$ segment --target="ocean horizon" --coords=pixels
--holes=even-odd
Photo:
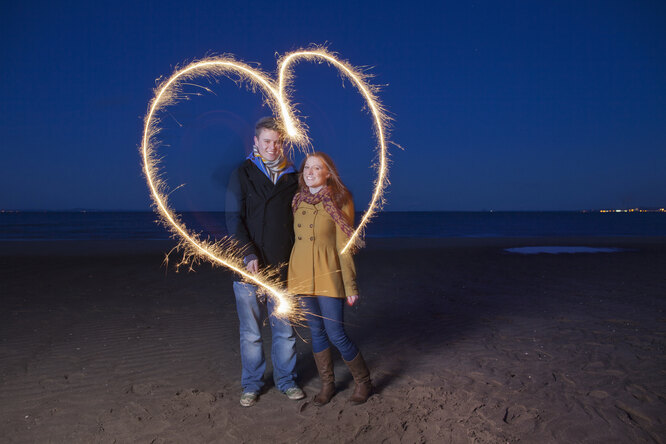
[[[635,236],[666,236],[666,213],[608,213],[581,211],[481,211],[475,212],[453,211],[413,211],[401,212],[379,212],[367,226],[365,237],[370,238],[448,238],[536,237]],[[158,223],[156,213],[149,211],[117,211],[72,210],[68,211],[0,211],[0,240],[162,240],[171,238],[171,233]],[[189,229],[218,240],[226,235],[224,212],[178,212]]]

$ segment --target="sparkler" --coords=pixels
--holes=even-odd
[[[169,188],[160,175],[159,162],[156,152],[159,145],[157,136],[161,130],[159,112],[178,103],[182,86],[196,77],[238,76],[241,82],[248,81],[253,91],[261,90],[269,106],[283,122],[289,142],[306,152],[311,145],[303,125],[297,117],[289,101],[293,76],[291,66],[301,60],[310,61],[314,60],[323,61],[336,68],[355,85],[364,98],[373,118],[374,130],[377,140],[378,161],[375,166],[377,173],[371,200],[358,226],[340,253],[348,253],[351,247],[360,243],[360,237],[374,213],[384,204],[383,193],[387,185],[388,162],[386,134],[389,119],[377,96],[377,87],[368,83],[366,75],[324,48],[317,47],[288,53],[279,60],[278,86],[263,72],[229,56],[212,57],[193,62],[183,68],[176,70],[172,75],[157,86],[154,97],[149,104],[145,118],[143,135],[140,149],[143,163],[143,169],[150,191],[154,207],[162,222],[179,240],[178,248],[184,251],[183,262],[205,259],[228,268],[263,290],[278,301],[278,313],[286,317],[295,306],[294,295],[281,290],[273,270],[265,270],[257,274],[249,274],[239,256],[241,251],[237,243],[228,237],[216,242],[202,239],[200,235],[189,230],[178,215],[170,208],[167,197]]]

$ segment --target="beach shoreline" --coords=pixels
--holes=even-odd
[[[365,239],[367,247],[374,250],[379,249],[413,248],[420,249],[456,247],[502,247],[506,248],[524,246],[547,245],[580,245],[597,247],[614,246],[621,248],[660,246],[666,244],[666,236],[522,236],[506,237],[495,236],[491,237],[371,237]],[[0,256],[94,256],[99,255],[103,256],[123,254],[132,255],[137,254],[168,253],[179,243],[173,239],[98,239],[94,240],[64,239],[60,240],[24,239],[0,240]]]
[[[338,393],[330,404],[317,409],[310,400],[319,388],[308,342],[297,340],[299,380],[309,396],[304,402],[288,401],[269,380],[257,406],[246,410],[240,406],[240,358],[231,273],[202,263],[192,272],[177,272],[163,260],[175,241],[1,241],[0,250],[2,293],[0,399],[0,434],[9,442],[503,442],[664,442],[666,344],[665,237],[561,237],[557,238],[371,238],[357,257],[361,303],[345,313],[348,333],[360,346],[372,371],[377,393],[364,405],[352,406],[347,402],[353,383],[339,357],[336,362]],[[504,249],[525,246],[580,246],[621,248],[619,252],[527,255],[508,253]],[[297,329],[307,340],[307,329]]]

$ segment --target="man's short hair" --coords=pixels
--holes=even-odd
[[[276,118],[271,116],[267,116],[262,118],[258,120],[255,126],[255,136],[259,138],[261,131],[265,129],[272,130],[278,132],[280,136],[284,136],[284,131],[281,122]]]

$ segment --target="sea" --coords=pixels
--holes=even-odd
[[[666,236],[666,213],[652,212],[609,213],[593,212],[381,212],[374,217],[366,229],[366,238],[472,238],[517,237]],[[65,240],[161,240],[171,238],[168,230],[157,222],[157,215],[152,212],[124,212],[80,211],[58,212],[49,211],[9,212],[0,212],[0,240],[10,241]],[[223,212],[185,212],[180,214],[187,227],[211,239],[219,239],[227,234]]]

